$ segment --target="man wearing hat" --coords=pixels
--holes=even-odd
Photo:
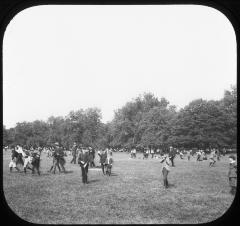
[[[86,184],[88,183],[87,173],[88,173],[89,157],[89,152],[88,150],[84,148],[83,150],[83,148],[79,150],[78,157],[78,164],[80,165],[82,173],[82,181],[85,185]]]

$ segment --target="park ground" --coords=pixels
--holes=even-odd
[[[176,167],[172,167],[169,176],[170,187],[164,190],[162,179],[161,169],[162,165],[158,159],[142,159],[142,154],[137,153],[137,159],[130,159],[129,154],[125,153],[113,153],[114,163],[111,177],[103,175],[99,168],[90,169],[88,174],[89,184],[83,185],[81,179],[81,170],[78,165],[70,164],[72,156],[66,156],[66,164],[67,174],[57,172],[55,175],[51,173],[47,172],[51,167],[52,159],[47,157],[44,152],[41,157],[41,175],[32,175],[29,170],[26,176],[23,172],[15,172],[10,173],[8,166],[11,156],[11,152],[7,151],[3,153],[3,185],[5,198],[11,210],[21,218],[29,222],[44,224],[142,224],[202,223],[210,222],[222,216],[228,209],[231,205],[234,198],[229,192],[228,175],[228,156],[223,156],[220,161],[217,161],[215,167],[209,168],[209,160],[197,162],[194,156],[189,162],[186,157],[182,160],[177,156],[175,160]],[[98,156],[94,162],[99,166]]]

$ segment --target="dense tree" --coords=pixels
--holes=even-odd
[[[137,147],[163,148],[164,149],[170,145],[180,148],[192,148],[194,147],[199,148],[220,147],[235,148],[237,139],[237,93],[236,86],[232,86],[230,90],[225,91],[222,99],[217,101],[210,100],[210,101],[200,99],[194,100],[186,106],[178,111],[174,105],[169,105],[169,101],[163,97],[160,100],[151,93],[145,93],[127,103],[121,108],[116,110],[112,121],[105,124],[101,122],[101,112],[99,108],[80,109],[76,111],[72,111],[65,117],[58,117],[50,116],[46,122],[38,120],[31,122],[24,122],[18,123],[14,128],[6,129],[3,125],[3,145],[17,144],[30,146],[35,145],[46,146],[58,142],[67,148],[70,148],[74,142],[81,143],[86,146],[91,146],[96,148],[115,147],[121,147],[130,148],[134,146]]]

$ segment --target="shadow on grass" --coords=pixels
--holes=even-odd
[[[168,187],[169,188],[175,188],[178,187],[174,184],[170,184],[169,182]]]
[[[88,181],[89,184],[100,181],[100,179],[96,179]]]
[[[71,170],[67,171],[66,169],[65,174],[73,173],[74,171]],[[63,172],[63,174],[64,174],[64,173]]]
[[[117,176],[119,175],[115,173],[111,173],[110,177],[111,176]]]

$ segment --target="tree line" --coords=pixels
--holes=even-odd
[[[175,106],[170,104],[166,98],[162,97],[160,100],[151,93],[144,93],[136,98],[128,102],[121,108],[115,111],[113,120],[107,123],[101,122],[101,110],[97,108],[82,109],[75,111],[71,111],[66,117],[49,117],[47,121],[37,120],[33,122],[25,122],[17,123],[14,128],[7,129],[3,125],[3,146],[15,145],[38,146],[47,147],[58,141],[63,146],[68,149],[72,146],[73,142],[81,143],[85,146],[90,146],[96,148],[104,148],[108,147],[115,148],[136,148],[140,149],[146,147],[155,149],[158,148],[164,149],[170,146],[178,148],[199,148],[203,149],[210,148],[236,148],[237,138],[237,93],[236,86],[231,86],[231,89],[225,91],[222,99],[218,100],[209,100],[197,99],[192,101],[186,106],[177,111]]]

